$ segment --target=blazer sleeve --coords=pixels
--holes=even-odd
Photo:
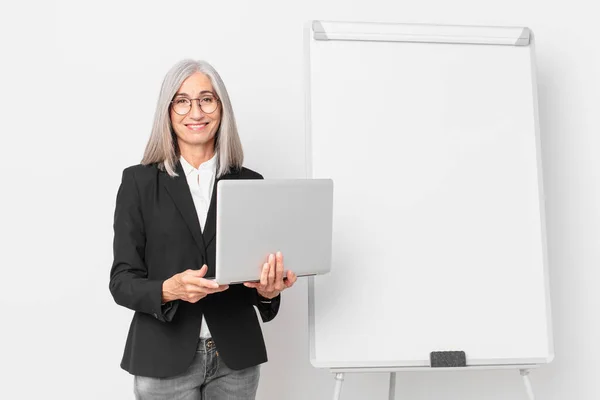
[[[263,298],[253,287],[248,289],[253,291],[253,305],[255,305],[260,313],[263,322],[267,322],[273,320],[278,313],[280,307],[281,299],[281,294],[272,299]]]
[[[141,209],[140,197],[132,167],[123,171],[122,181],[118,191],[114,219],[113,262],[110,273],[109,289],[116,303],[135,311],[146,313],[163,322],[170,322],[177,308],[178,302],[172,302],[161,305],[163,280],[152,280],[147,278],[148,271],[144,261],[146,240],[145,229]]]

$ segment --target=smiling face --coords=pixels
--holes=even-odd
[[[170,110],[170,117],[172,126],[177,138],[180,150],[195,148],[204,150],[212,154],[214,149],[216,133],[219,127],[221,116],[221,107],[220,102],[212,113],[206,113],[200,108],[199,101],[195,100],[191,100],[191,108],[188,113],[184,115],[180,115],[175,112],[175,105],[183,99],[199,99],[205,109],[210,109],[203,104],[211,101],[211,95],[214,102],[217,97],[209,78],[204,73],[196,72],[185,80],[175,95]]]

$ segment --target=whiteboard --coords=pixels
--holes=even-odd
[[[533,37],[528,29],[389,24],[312,23],[307,25],[305,46],[306,74],[307,159],[310,177],[334,179],[334,201],[332,273],[310,279],[309,296],[310,357],[314,367],[333,368],[428,367],[431,351],[465,351],[468,366],[543,364],[553,359],[539,130],[538,126]]]

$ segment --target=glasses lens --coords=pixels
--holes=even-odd
[[[205,96],[200,99],[199,103],[202,111],[205,113],[209,114],[214,112],[217,108],[218,107],[218,103],[217,99],[213,96]]]
[[[177,114],[184,115],[188,113],[190,111],[191,107],[191,102],[189,99],[185,98],[177,98],[172,102],[173,106],[173,109]]]

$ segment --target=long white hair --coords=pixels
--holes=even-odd
[[[217,178],[235,169],[241,169],[243,161],[243,150],[239,136],[232,106],[225,85],[216,70],[206,61],[185,59],[179,62],[170,69],[163,80],[156,108],[152,130],[141,163],[145,165],[154,163],[158,163],[158,168],[165,171],[172,177],[177,176],[176,167],[180,154],[177,142],[177,138],[173,130],[169,112],[172,99],[184,81],[196,72],[201,72],[209,78],[222,106],[221,119],[215,140],[215,150],[218,162]]]

